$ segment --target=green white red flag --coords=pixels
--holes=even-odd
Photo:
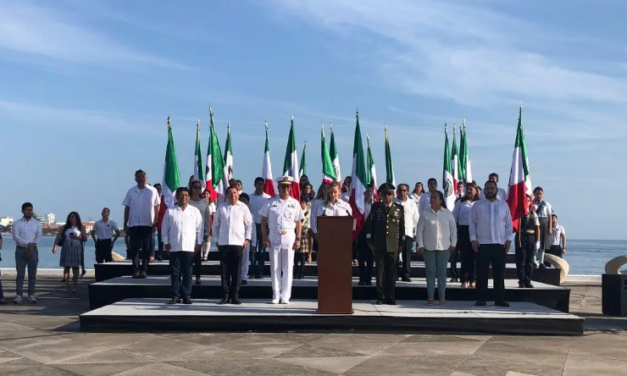
[[[324,129],[324,125],[322,123],[321,128],[321,147],[322,169],[322,182],[330,183],[337,180],[337,176],[335,174],[335,170],[333,164],[326,141]]]
[[[384,129],[385,133],[385,147],[386,169],[386,182],[396,186],[393,166],[388,134],[386,125]]]
[[[519,116],[515,144],[512,156],[512,163],[510,171],[509,188],[507,199],[508,204],[512,218],[513,227],[517,232],[519,223],[519,219],[529,213],[529,206],[526,199],[526,195],[532,195],[532,185],[530,175],[528,156],[527,152],[522,123],[522,104],[519,110]]]
[[[211,189],[212,195],[212,201],[215,201],[218,197],[223,195],[226,187],[226,178],[225,173],[224,160],[214,124],[213,119],[213,114],[210,108],[210,121],[211,125],[210,130],[210,138],[208,148],[207,162],[208,170],[208,189]]]
[[[357,111],[356,116],[356,124],[354,140],[353,155],[353,161],[352,166],[350,194],[349,202],[352,208],[354,223],[353,240],[355,239],[363,227],[366,219],[365,209],[366,207],[364,194],[368,184],[368,176],[364,159],[364,153],[359,122],[359,116]]]
[[[367,138],[367,182],[368,186],[373,186],[373,191],[375,198],[378,196],[378,188],[376,176],[376,169],[371,150],[370,145],[370,140],[368,135]]]
[[[201,148],[200,135],[200,130],[199,119],[197,122],[197,129],[195,149],[194,170],[194,180],[201,182],[205,182],[205,169],[203,166],[203,161]]]
[[[227,125],[227,137],[225,147],[224,161],[225,175],[225,180],[227,181],[227,185],[225,185],[225,188],[228,187],[228,183],[233,177],[233,157],[231,141],[230,126],[230,122]]]
[[[306,168],[306,163],[307,165],[306,158],[306,149],[307,145],[305,141],[303,148],[303,150],[299,167],[300,169],[299,173],[302,178],[303,175],[307,175]]]
[[[290,195],[296,199],[296,200],[300,201],[300,179],[296,146],[293,116],[291,120],[291,125],[287,143],[283,169],[283,176],[290,176],[293,180],[292,182]]]
[[[451,158],[449,146],[448,134],[445,126],[445,143],[444,150],[443,173],[443,181],[442,179],[444,197],[448,210],[452,210],[454,207],[456,197],[455,196],[453,175],[452,173]]]
[[[341,173],[340,168],[339,155],[336,146],[333,129],[333,125],[331,123],[330,128],[331,132],[330,149],[330,156],[335,174],[335,181],[341,182]]]
[[[167,120],[168,132],[168,139],[166,149],[162,186],[161,203],[159,213],[158,228],[161,228],[162,221],[166,210],[176,203],[176,191],[180,186],[181,182],[172,130],[169,116]]]
[[[271,163],[269,147],[268,128],[267,121],[265,124],[265,134],[266,136],[264,154],[264,158],[262,170],[262,177],[264,180],[264,192],[272,197],[276,196],[273,177],[271,169]]]
[[[459,165],[459,158],[456,137],[456,128],[454,124],[453,131],[453,140],[451,162],[454,195],[456,196],[462,193],[457,191],[458,183],[460,180],[459,176],[460,172]]]
[[[462,126],[460,130],[460,141],[459,164],[459,178],[462,182],[467,183],[472,182],[472,176],[469,157],[468,156],[468,150],[466,129],[465,122],[464,118]]]

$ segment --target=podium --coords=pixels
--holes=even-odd
[[[318,236],[318,251],[317,255],[318,277],[318,314],[353,314],[352,302],[353,298],[352,273],[353,247],[352,238],[354,218],[350,216],[321,216],[317,218]]]

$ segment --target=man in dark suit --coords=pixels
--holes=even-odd
[[[395,186],[385,182],[379,188],[379,195],[382,201],[373,204],[366,225],[366,240],[369,247],[374,253],[377,267],[376,281],[378,298],[377,304],[396,305],[395,298],[395,287],[397,276],[398,253],[402,249],[405,237],[404,210],[403,206],[393,202]]]

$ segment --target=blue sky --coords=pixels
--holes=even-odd
[[[115,219],[122,218],[121,202],[137,168],[145,169],[151,182],[161,181],[166,141],[166,116],[171,116],[183,182],[192,172],[196,118],[201,120],[203,151],[208,139],[208,103],[213,106],[219,135],[223,144],[227,122],[231,122],[235,173],[250,191],[254,177],[261,174],[265,118],[269,123],[274,177],[281,173],[290,116],[295,118],[297,144],[308,141],[308,172],[314,182],[320,181],[319,124],[334,124],[343,174],[350,173],[355,109],[359,107],[362,132],[370,135],[379,181],[384,177],[383,123],[388,124],[397,182],[413,183],[442,175],[443,125],[466,121],[474,177],[482,183],[491,171],[499,172],[503,185],[507,184],[520,101],[524,103],[523,115],[533,184],[542,186],[572,238],[627,239],[623,229],[624,209],[612,201],[627,183],[624,172],[627,108],[627,31],[620,17],[627,13],[627,3],[619,0],[561,0],[547,1],[445,0],[321,0],[163,1],[98,1],[78,0],[20,1],[0,0],[0,154],[3,160],[0,187],[0,215],[19,216],[20,203],[31,200],[39,213],[53,212],[63,219],[70,210],[78,210],[84,218],[98,218],[102,206],[111,207]]]

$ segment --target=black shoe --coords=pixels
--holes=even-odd
[[[452,282],[459,282],[459,278],[455,277],[454,277],[449,281]]]
[[[508,302],[504,301],[498,301],[493,305],[500,307],[510,307],[510,304]]]
[[[366,280],[365,285],[371,286],[372,284],[372,282],[371,281],[367,281]]]
[[[140,273],[138,272],[134,272],[133,276],[131,277],[135,279],[140,278]],[[65,283],[65,280],[64,281]]]
[[[407,277],[403,277],[402,280],[404,282],[412,282],[411,278]]]
[[[201,278],[199,277],[197,277],[195,283],[197,285],[201,285],[202,281],[201,283]]]
[[[518,284],[519,288],[525,288],[525,284],[523,282],[519,282]]]
[[[248,284],[247,280],[242,280],[241,283],[241,285],[247,285]]]
[[[241,305],[241,303],[239,299],[237,298],[232,298],[231,300],[231,304],[237,305]]]
[[[539,269],[547,269],[546,265],[542,264],[539,266]]]
[[[475,306],[486,306],[486,301],[477,301],[475,304]]]
[[[254,278],[259,279],[263,279],[263,275],[259,274]]]
[[[389,299],[387,300],[386,300],[385,304],[390,305],[397,305],[396,301],[393,299]]]
[[[358,285],[362,285],[362,286],[367,284],[363,281],[359,281]]]
[[[181,299],[178,297],[174,297],[167,303],[171,305],[177,304],[181,302]]]
[[[534,286],[530,283],[524,286],[527,288],[534,288]]]
[[[143,279],[147,278],[147,274],[146,272],[142,272],[139,274],[139,278]]]
[[[220,302],[217,303],[220,305],[224,305],[228,303],[229,302],[229,298],[227,297],[225,297],[221,299]]]
[[[383,300],[377,300],[375,304],[377,305],[381,305],[385,304]]]
[[[183,304],[192,304],[192,301],[190,297],[185,297],[183,300]]]

